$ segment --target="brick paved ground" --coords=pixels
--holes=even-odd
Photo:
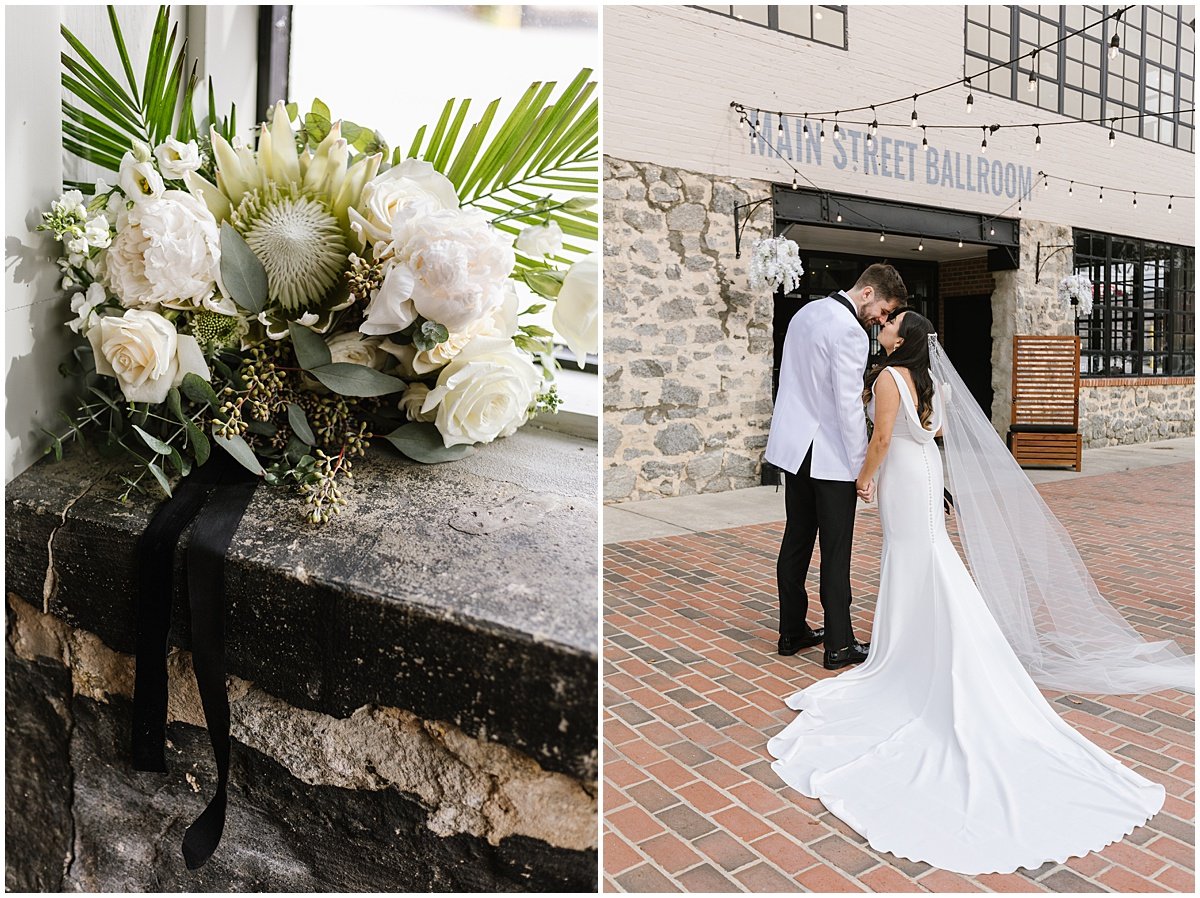
[[[1168,790],[1164,811],[1122,841],[1085,857],[1010,874],[964,877],[874,851],[819,803],[784,787],[770,768],[764,742],[792,718],[783,697],[825,676],[818,647],[784,659],[775,654],[776,622],[775,561],[782,523],[609,545],[605,557],[604,875],[605,891],[1146,892],[1194,892],[1194,704],[1192,696],[1174,691],[1143,697],[1046,694],[1060,714],[1096,743]],[[1194,465],[1185,463],[1043,485],[1042,494],[1071,533],[1102,591],[1145,636],[1168,636],[1194,651]],[[880,536],[877,510],[872,506],[857,519],[854,562],[855,634],[869,639],[877,581]]]

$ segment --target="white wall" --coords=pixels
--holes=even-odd
[[[92,180],[103,175],[111,184],[115,176],[61,151],[59,52],[65,45],[58,32],[62,22],[124,82],[104,6],[8,6],[5,10],[6,121],[5,126],[5,482],[38,460],[48,442],[40,427],[62,431],[58,410],[71,410],[78,385],[61,377],[57,366],[67,358],[78,339],[63,325],[70,317],[68,295],[59,290],[55,241],[30,231],[40,221],[39,212],[60,194],[62,180]],[[242,134],[252,125],[256,74],[256,7],[178,7],[172,14],[180,24],[178,41],[189,35],[189,56],[201,55],[213,72],[219,108],[227,111],[229,101],[237,101]],[[118,16],[135,72],[141,79],[156,6],[120,6]],[[196,108],[199,118],[206,112],[206,89],[201,87]]]
[[[605,154],[621,159],[656,163],[702,172],[791,183],[792,170],[772,154],[753,156],[729,101],[789,111],[826,110],[903,96],[963,78],[964,6],[852,6],[848,10],[848,51],[688,7],[611,6],[604,11]],[[1105,126],[1080,124],[1042,129],[1043,151],[1034,153],[1032,130],[1001,130],[988,136],[988,158],[1059,176],[1143,192],[1194,194],[1195,155],[1123,134],[1110,150]],[[1032,219],[1194,246],[1194,200],[1176,200],[1174,215],[1165,214],[1166,201],[1142,197],[1135,213],[1130,196],[1108,193],[1102,205],[1093,190],[1076,189],[1073,199],[1066,196],[1066,185],[1052,182],[1050,191],[1037,190],[1023,211]],[[923,162],[918,156],[915,181],[834,168],[831,118],[821,164],[796,164],[822,189],[999,215],[1013,200],[926,183]],[[1031,106],[976,91],[974,113],[965,113],[966,88],[959,86],[922,98],[917,106],[921,119],[931,124],[1028,122],[1063,118]],[[980,147],[981,131],[929,131],[930,145],[976,158]],[[907,128],[912,103],[887,107],[878,120],[902,125],[880,129],[878,137],[920,141],[920,131]],[[776,122],[768,132],[774,143]]]

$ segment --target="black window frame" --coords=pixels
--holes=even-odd
[[[1126,11],[1119,24],[1113,18],[1038,54],[1036,91],[1027,90],[1031,59],[1016,57],[1061,38],[1116,11],[1117,7],[1088,5],[1055,7],[1004,5],[964,7],[964,77],[972,79],[972,88],[1065,116],[1087,120],[1102,119],[1097,125],[1195,154],[1195,114],[1188,112],[1159,117],[1146,107],[1149,97],[1161,98],[1169,111],[1192,106],[1195,95],[1195,52],[1194,27],[1185,16],[1183,6],[1140,6]],[[1151,67],[1172,74],[1171,90],[1165,93],[1148,86]],[[1108,45],[1114,33],[1121,37],[1116,61],[1108,60]],[[1088,72],[1097,68],[1088,61],[1098,50],[1098,76],[1094,88],[1088,86]],[[982,27],[987,37],[988,52],[972,48]],[[1147,31],[1157,21],[1163,30],[1175,29],[1170,38]],[[1015,59],[1015,63],[985,75],[978,72]],[[1157,61],[1148,61],[1146,53],[1155,48]],[[1122,115],[1138,115],[1134,118],[1111,122]],[[1042,10],[1057,10],[1056,18]],[[1038,25],[1036,33],[1029,31],[1032,24]],[[1171,56],[1169,66],[1162,59]]]
[[[810,11],[819,8],[839,13],[842,18],[842,40],[840,44],[815,38],[815,28],[812,28],[813,34],[806,35],[779,27],[779,5],[758,5],[736,4],[725,6],[730,12],[724,12],[713,7],[725,5],[695,5],[691,8],[697,9],[737,21],[774,31],[801,39],[843,50],[848,50],[848,5],[813,5],[804,7],[788,4],[789,9],[794,10],[807,7]],[[765,8],[767,12],[767,22],[763,23],[739,16],[733,12],[736,7],[752,6]],[[810,13],[810,25],[812,20]]]
[[[1076,229],[1074,233],[1074,272],[1087,274],[1096,288],[1092,314],[1076,318],[1075,331],[1081,339],[1081,377],[1086,378],[1124,377],[1163,378],[1195,375],[1195,247]]]

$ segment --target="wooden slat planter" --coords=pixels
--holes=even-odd
[[[1009,447],[1019,464],[1027,466],[1069,467],[1081,471],[1082,445],[1078,417],[1080,378],[1080,339],[1075,336],[1048,336],[1016,335],[1013,339],[1012,394],[1012,412],[1008,440]]]

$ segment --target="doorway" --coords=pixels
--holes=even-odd
[[[990,294],[949,298],[943,302],[944,332],[942,339],[946,354],[986,416],[991,418],[994,395],[992,384],[992,307]]]

